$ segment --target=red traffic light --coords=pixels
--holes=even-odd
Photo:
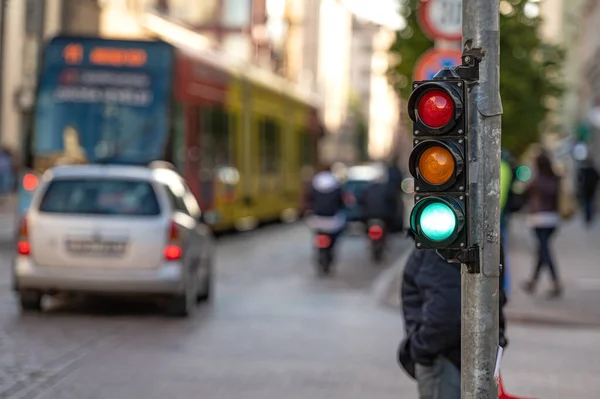
[[[454,102],[447,92],[439,89],[434,89],[424,93],[419,100],[417,107],[418,116],[425,125],[434,128],[440,128],[448,124],[451,120],[453,116],[455,108]]]
[[[413,91],[408,101],[408,113],[410,118],[414,123],[413,131],[416,136],[439,136],[443,135],[458,136],[464,136],[466,130],[464,126],[465,122],[465,102],[466,97],[465,88],[465,82],[461,80],[446,80],[442,81],[432,80],[431,81],[413,82]]]

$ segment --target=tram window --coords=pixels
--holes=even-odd
[[[312,138],[309,132],[305,130],[301,130],[299,133],[300,143],[300,166],[313,165],[314,155],[314,150],[313,145]]]
[[[260,132],[259,130],[260,138],[259,140],[260,144],[260,156],[261,172],[273,173],[279,171],[281,162],[281,127],[277,122],[272,119],[263,119],[260,123]]]
[[[202,169],[207,172],[214,172],[218,167],[226,165],[232,165],[232,140],[235,123],[233,116],[225,111],[220,107],[203,109],[201,113],[202,123],[202,128],[200,132],[200,141],[202,149]]]

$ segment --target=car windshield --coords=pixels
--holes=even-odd
[[[39,208],[40,212],[49,213],[108,215],[131,216],[156,216],[160,214],[160,208],[156,194],[150,182],[137,180],[87,179],[62,179],[52,181],[45,193]]]

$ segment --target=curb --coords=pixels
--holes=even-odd
[[[517,310],[505,309],[505,315],[506,319],[509,323],[507,327],[510,329],[510,323],[513,323],[521,325],[532,325],[558,327],[581,328],[587,329],[592,328],[596,329],[600,327],[600,321],[593,321],[589,318],[579,317],[570,317],[563,315],[557,316],[541,313],[534,313],[520,312]]]
[[[594,329],[600,328],[600,320],[596,321],[589,317],[581,316],[553,315],[542,311],[524,312],[517,309],[509,308],[504,308],[505,316],[508,323],[507,328],[512,324],[571,328]],[[405,264],[412,251],[410,248],[407,248],[397,261],[374,281],[373,288],[373,292],[375,299],[378,304],[396,309],[399,309],[401,305],[400,294],[400,287]]]
[[[401,304],[400,301],[400,288],[403,270],[408,258],[414,249],[407,246],[400,257],[394,263],[394,264],[385,271],[380,274],[373,284],[373,294],[377,303],[381,305],[399,308]]]

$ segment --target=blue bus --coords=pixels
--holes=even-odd
[[[32,131],[26,133],[23,142],[23,154],[26,169],[21,177],[19,187],[19,216],[23,215],[30,203],[32,191],[36,188],[39,177],[50,167],[61,164],[77,164],[107,161],[112,163],[145,164],[158,159],[169,159],[167,149],[170,143],[170,114],[175,57],[173,47],[165,42],[155,41],[125,41],[94,38],[60,36],[52,39],[45,46],[34,108],[34,121]]]

